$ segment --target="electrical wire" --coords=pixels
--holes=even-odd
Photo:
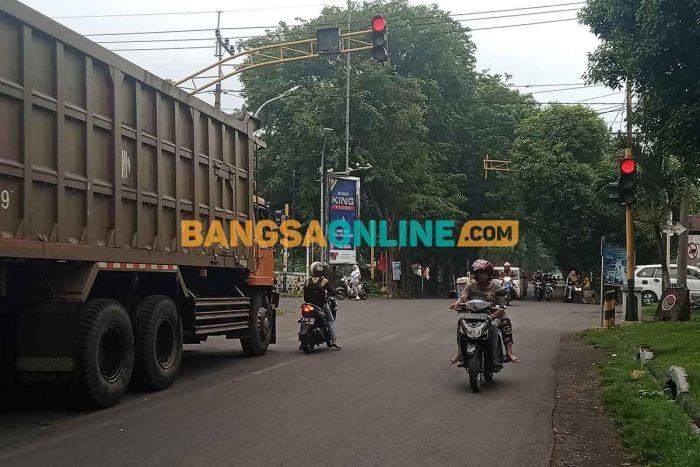
[[[534,12],[521,14],[496,16],[491,17],[468,19],[459,19],[453,20],[458,22],[473,21],[479,21],[515,17],[546,14],[564,12],[577,11],[580,9],[566,9],[562,10],[555,10],[544,12]],[[168,38],[166,39],[136,39],[116,41],[96,41],[101,44],[112,43],[134,43],[157,42],[184,41],[193,41],[212,40],[212,38],[186,38],[178,39]],[[279,28],[281,25],[271,25],[267,26],[251,26],[224,28],[220,28],[220,30],[239,30]],[[452,22],[444,21],[434,21],[436,22],[414,23],[413,26],[436,24],[449,24]],[[228,37],[228,39],[244,39],[258,37],[265,37],[263,34],[256,36],[240,36]],[[215,29],[202,29],[198,30],[180,30],[171,32],[192,32],[215,31]],[[290,31],[282,34],[285,35],[291,35],[298,34],[300,31]],[[107,33],[105,34],[89,34],[92,36],[114,35],[114,33]],[[405,21],[410,24],[410,19],[403,20],[401,19],[397,21]],[[132,34],[149,34],[144,32],[134,33]],[[123,33],[127,35],[131,33]],[[392,25],[396,23],[392,22]]]
[[[570,9],[556,10],[522,13],[510,15],[496,16],[458,20],[446,21],[438,15],[424,16],[409,18],[400,18],[392,19],[388,24],[390,26],[396,22],[411,22],[417,19],[432,19],[440,21],[430,22],[414,23],[415,25],[438,24],[450,24],[456,21],[462,22],[467,21],[474,21],[487,20],[510,17],[515,17],[547,14],[571,11],[577,11],[581,8],[574,8]],[[193,32],[211,32],[217,30],[214,28],[203,28],[201,29],[161,30],[149,31],[124,31],[104,33],[95,33],[85,34],[86,37],[120,35],[166,34],[170,33]],[[452,18],[464,16],[472,16],[491,13],[508,12],[530,9],[555,7],[576,4],[582,4],[585,2],[576,2],[571,4],[563,4],[534,7],[497,10],[456,14],[447,14],[447,18]],[[221,30],[239,30],[262,29],[281,28],[280,24],[274,25],[264,25],[246,26],[228,27],[218,28]],[[285,24],[286,27],[295,28],[326,26],[333,26],[333,24],[316,23],[308,22],[310,23],[289,24]],[[358,22],[354,24],[366,24],[367,21]],[[301,31],[289,31],[288,33],[293,34]]]
[[[552,20],[544,21],[496,26],[468,29],[453,31],[445,31],[437,33],[414,34],[414,36],[433,36],[437,34],[441,35],[458,33],[463,34],[475,31],[491,30],[508,28],[529,26],[547,24],[571,21],[577,21],[579,18],[569,18],[565,19]],[[168,47],[146,48],[108,49],[113,52],[140,51],[176,50],[212,48],[216,46],[184,46],[182,47]],[[264,37],[266,36],[250,36],[250,38]]]

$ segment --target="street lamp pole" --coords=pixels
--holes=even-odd
[[[297,85],[280,94],[279,95],[268,100],[259,106],[258,108],[253,115],[254,118],[257,118],[261,110],[268,104],[272,102],[283,98],[294,92],[300,88],[301,86]]]
[[[325,151],[327,139],[327,134],[334,130],[330,128],[324,128],[323,131],[324,139],[321,154],[321,160],[320,173],[321,177],[320,186],[320,221],[322,230],[325,232],[325,179],[326,175],[325,170]],[[325,248],[322,247],[320,251],[321,257],[321,261],[325,261]]]

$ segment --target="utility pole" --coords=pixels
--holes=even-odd
[[[677,280],[677,284],[681,286],[687,286],[687,273],[688,251],[689,220],[690,200],[687,193],[682,193],[679,217],[679,222],[681,226],[686,228],[683,232],[679,234],[678,249]]]
[[[625,321],[638,321],[638,312],[635,294],[634,272],[635,266],[634,227],[634,215],[632,202],[626,205],[626,242],[627,264],[627,297],[625,315]],[[625,150],[625,158],[633,159],[633,139],[631,115],[632,115],[632,92],[629,80],[626,89],[627,125],[627,147]]]
[[[350,83],[351,67],[350,54],[346,54],[346,100],[345,137],[345,171],[349,171],[349,150],[350,128]],[[351,29],[351,0],[347,1],[348,8],[348,33]],[[349,40],[347,42],[349,45]]]
[[[220,27],[221,11],[217,11],[217,16],[216,39],[216,52],[215,54],[219,62],[223,59],[223,48],[221,44],[220,35]],[[217,82],[215,89],[215,107],[217,110],[221,110],[221,105],[222,87],[221,82]],[[220,63],[218,66],[218,76],[220,79],[223,75],[222,65]]]

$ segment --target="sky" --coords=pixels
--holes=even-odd
[[[325,5],[346,6],[347,0],[257,0],[253,2],[222,0],[200,0],[196,2],[181,0],[22,0],[26,5],[84,35],[123,32],[216,28],[217,12],[222,9],[221,28],[275,25],[280,21],[295,23],[297,18],[315,18]],[[511,83],[517,85],[582,83],[587,64],[587,54],[596,49],[597,39],[587,28],[574,20],[518,27],[471,31],[472,38],[476,45],[477,69],[512,75]],[[582,4],[572,4],[576,0],[434,0],[430,2],[411,0],[412,4],[433,3],[442,9],[457,14],[550,5],[560,5],[547,8],[459,17],[470,19],[461,23],[471,28],[479,28],[573,18]],[[213,47],[204,49],[147,51],[115,51],[120,55],[162,78],[179,79],[215,61]],[[600,87],[551,92],[541,92],[565,88],[561,86],[549,88],[539,86],[530,88],[539,102],[550,101],[596,103],[623,103],[623,93]],[[89,36],[99,42],[142,39],[205,38],[212,37],[211,41],[140,43],[101,43],[111,50],[122,49],[188,46],[211,46],[214,40],[212,31],[124,36]],[[229,37],[263,34],[265,29],[237,29],[222,32]],[[622,123],[622,117],[615,109],[603,116],[617,131]],[[223,107],[227,112],[241,106],[242,101],[234,96],[224,96]],[[141,14],[183,12],[188,14],[139,16],[77,17],[72,16]],[[515,14],[528,12],[527,16],[478,20],[474,18]],[[224,88],[241,88],[234,80],[224,84]],[[613,105],[593,105],[597,109],[610,109]],[[213,97],[209,93],[201,98],[211,101]],[[543,14],[529,14],[554,10],[558,12]]]

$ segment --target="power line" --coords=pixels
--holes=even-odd
[[[505,18],[547,14],[563,12],[578,11],[579,7],[574,9],[552,10],[553,11],[523,13],[511,15],[506,15],[468,19],[455,19],[454,21],[460,22],[473,21],[480,21]],[[194,41],[211,40],[211,38],[186,38],[178,39],[168,38],[166,39],[134,39],[118,41],[96,41],[101,44],[110,43],[133,43],[156,42],[185,41]],[[279,28],[281,25],[268,25],[264,26],[246,26],[223,28],[219,30],[239,30]],[[131,33],[117,33],[91,34],[88,36],[94,36],[142,34],[156,34],[156,32],[135,32]],[[450,24],[450,22],[441,20],[432,22],[414,23],[414,26],[437,24]],[[197,30],[189,30],[167,31],[168,32],[194,32],[215,31],[215,29],[199,29]],[[227,39],[242,39],[258,37],[265,37],[263,34],[256,36],[244,36],[230,37]],[[295,35],[301,31],[290,31],[282,33],[284,35]],[[411,19],[399,19],[398,21],[410,23]],[[157,33],[166,33],[166,31]],[[310,26],[318,26],[311,24]]]
[[[310,5],[292,5],[273,7],[266,7],[230,10],[180,11],[145,13],[100,14],[86,15],[53,16],[52,19],[94,18],[127,17],[150,16],[194,15],[199,14],[229,13],[273,10],[284,9],[294,9],[306,7],[316,7],[320,5]],[[500,13],[518,11],[522,11],[586,4],[583,1],[565,3],[503,9],[461,13],[449,14],[448,16],[456,17],[495,13]],[[423,19],[436,17],[432,16],[415,17],[417,19]],[[360,21],[354,21],[355,25]]]
[[[308,7],[318,7],[318,4],[306,4],[304,5],[291,5],[271,7],[249,8],[244,9],[226,10],[190,11],[155,12],[151,13],[131,13],[109,14],[80,15],[60,16],[54,16],[50,18],[57,19],[91,18],[133,17],[146,16],[163,16],[186,15],[211,14],[218,13],[229,13],[248,12],[263,11],[285,9],[294,9]]]
[[[528,105],[552,105],[556,104],[567,105],[575,105],[581,103],[581,101],[567,102],[554,101],[538,102],[532,102],[505,100],[464,100],[465,103],[479,104]],[[274,96],[279,95],[282,91],[273,90],[269,91],[251,91],[231,89],[223,89],[222,92],[229,95],[239,94],[252,95],[267,95]],[[345,96],[339,93],[315,93],[314,98],[345,98]],[[616,102],[593,102],[586,105],[614,105],[616,109],[620,105]],[[350,98],[357,99],[372,99],[372,97],[363,93],[361,94],[352,94]],[[423,102],[428,100],[427,96],[425,99],[394,99],[394,101],[419,102]],[[206,91],[207,94],[215,92],[213,91]],[[233,96],[236,97],[243,97],[241,96]]]
[[[425,37],[429,36],[459,33],[464,34],[475,31],[491,30],[515,27],[520,27],[538,25],[556,23],[570,21],[577,21],[579,18],[568,18],[566,19],[551,20],[545,21],[535,22],[515,24],[495,26],[479,28],[470,28],[454,31],[444,31],[436,33],[413,34],[414,37],[419,36]],[[137,48],[119,49],[109,49],[114,52],[137,51],[179,50],[190,49],[214,48],[214,46],[184,46],[180,47]],[[249,38],[264,37],[266,36],[247,36]],[[247,37],[239,37],[243,39]]]
[[[619,95],[620,92],[625,92],[623,91],[619,91],[617,92],[611,93],[594,97],[589,98],[578,101],[580,103],[587,102],[593,100],[616,95]],[[589,103],[592,104],[596,104],[594,103]]]
[[[161,34],[170,33],[193,32],[201,32],[214,31],[215,29],[210,28],[200,29],[164,30],[154,31],[135,31],[127,32],[123,31],[106,33],[98,33],[84,34],[88,37],[97,36],[120,35]],[[450,18],[465,16],[472,16],[493,13],[508,12],[531,9],[537,9],[577,4],[578,5],[585,3],[583,2],[570,3],[532,7],[485,11],[445,15]],[[510,17],[515,17],[547,14],[572,11],[577,11],[581,8],[568,9],[521,13],[511,15],[455,20],[453,21],[473,21],[486,20]],[[433,15],[429,16],[422,16],[410,18],[402,18],[390,19],[389,26],[395,22],[409,22],[419,19],[435,19],[440,21],[432,22],[414,23],[417,25],[436,24],[443,23],[448,25],[451,21],[446,21],[438,15]],[[274,25],[262,25],[230,27],[220,28],[220,30],[240,30],[280,28],[280,24]],[[287,24],[284,26],[295,28],[326,26],[333,26],[333,24],[327,23],[301,23],[291,25]],[[355,21],[354,24],[366,24],[368,21]],[[298,33],[299,31],[290,31],[289,34]]]

